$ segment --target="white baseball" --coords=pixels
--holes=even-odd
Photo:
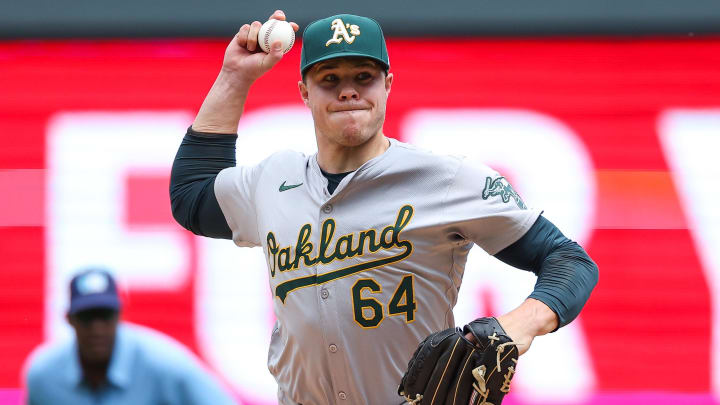
[[[270,52],[272,44],[277,41],[281,41],[283,48],[283,53],[287,53],[293,46],[295,39],[295,34],[293,29],[289,22],[274,19],[270,19],[261,26],[258,35],[258,43],[263,50],[267,53]]]

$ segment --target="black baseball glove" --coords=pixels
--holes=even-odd
[[[510,383],[516,369],[518,354],[517,346],[508,336],[495,318],[480,318],[462,328],[452,328],[432,334],[421,342],[409,362],[407,370],[397,391],[410,405],[449,405],[453,404],[488,405],[500,405],[505,394],[509,391]],[[475,339],[475,343],[470,342],[464,335],[471,332]]]

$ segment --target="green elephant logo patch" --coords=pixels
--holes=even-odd
[[[512,198],[520,209],[528,209],[518,194],[504,177],[501,176],[496,178],[486,177],[485,186],[482,192],[482,198],[486,200],[491,197],[496,196],[500,196],[503,202],[508,203]]]

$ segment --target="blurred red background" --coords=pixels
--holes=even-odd
[[[671,168],[658,131],[663,114],[673,109],[705,111],[720,108],[720,39],[659,39],[447,40],[395,39],[388,43],[395,78],[384,133],[403,140],[405,118],[420,108],[463,109],[501,108],[531,110],[556,119],[572,130],[589,153],[597,189],[585,247],[600,266],[600,282],[582,314],[584,336],[592,363],[596,393],[661,391],[709,394],[713,391],[713,343],[713,312],[710,279],[714,271],[698,249],[698,230],[689,223],[689,206],[683,205],[678,183],[681,176]],[[47,213],[54,202],[48,198],[48,124],[56,113],[72,111],[187,111],[192,118],[218,71],[225,46],[225,41],[165,40],[161,41],[24,41],[0,43],[0,258],[0,326],[0,387],[21,387],[20,371],[27,354],[48,336],[46,321],[49,261],[46,251]],[[197,335],[195,285],[198,262],[196,249],[188,250],[189,278],[170,291],[129,289],[125,319],[153,327],[176,338],[204,357]],[[193,238],[171,221],[167,191],[167,172],[128,175],[125,185],[125,226],[159,226],[179,232],[194,247]],[[280,65],[254,85],[246,112],[274,105],[301,105],[297,91],[300,46],[296,46]],[[720,194],[720,177],[711,193]]]

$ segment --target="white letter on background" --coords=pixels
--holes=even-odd
[[[184,283],[188,275],[188,261],[183,237],[176,227],[161,227],[129,231],[123,222],[125,205],[125,181],[129,173],[168,174],[175,154],[192,116],[183,112],[67,112],[55,115],[48,126],[47,231],[46,243],[47,261],[46,289],[47,293],[45,331],[48,338],[67,337],[70,331],[64,319],[69,300],[68,283],[74,273],[88,266],[102,266],[115,273],[131,289],[172,290]]]
[[[404,126],[404,140],[437,153],[460,155],[486,163],[507,177],[529,206],[544,209],[544,215],[561,229],[566,236],[582,244],[591,230],[595,203],[595,179],[592,164],[587,150],[572,130],[554,118],[533,111],[509,109],[425,109],[409,114]],[[533,348],[524,355],[519,369],[514,392],[526,402],[577,401],[589,394],[594,386],[594,374],[579,319],[559,330],[550,338],[540,337],[533,342]],[[488,255],[480,249],[474,248],[469,255],[463,282],[454,312],[457,325],[466,323],[487,312],[478,298],[481,291],[491,291],[497,316],[509,311],[524,301],[532,290],[536,279],[532,273],[517,270]]]
[[[665,155],[671,170],[675,186],[688,221],[695,245],[701,260],[710,292],[712,311],[712,357],[711,382],[716,397],[720,397],[720,309],[718,309],[720,293],[720,210],[717,205],[720,200],[720,165],[718,161],[720,150],[720,108],[713,109],[673,109],[662,114],[659,120],[658,131]]]

